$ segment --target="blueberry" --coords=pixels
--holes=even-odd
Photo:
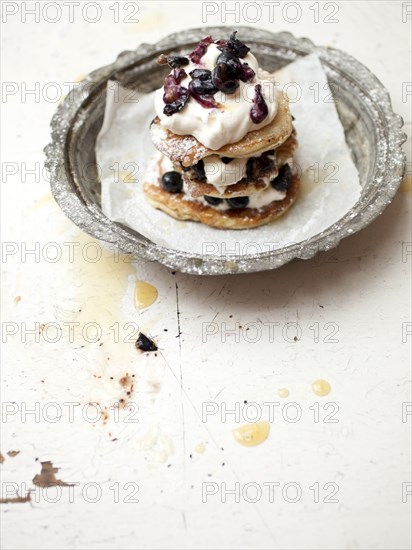
[[[204,162],[202,158],[199,162],[191,166],[191,168],[194,172],[197,178],[198,179],[202,181],[206,181],[206,176],[204,166]]]
[[[213,42],[213,38],[211,36],[207,36],[199,42],[195,49],[187,56],[194,62],[192,63],[199,63],[201,58],[202,58],[206,51],[209,45]]]
[[[238,78],[242,72],[242,64],[237,56],[227,50],[223,50],[221,54],[217,57],[216,63],[217,65],[222,63],[228,66],[228,67],[232,72],[232,76]]]
[[[268,171],[273,169],[275,164],[274,159],[274,150],[270,150],[270,151],[265,152],[259,157],[258,161],[260,172]]]
[[[173,68],[185,66],[189,64],[189,60],[187,57],[179,56],[168,56],[167,58],[167,62],[170,67]]]
[[[183,186],[183,182],[182,177],[180,173],[175,171],[170,171],[165,173],[164,173],[161,179],[163,188],[170,193],[181,193]]]
[[[268,108],[264,98],[262,94],[262,88],[261,84],[257,84],[254,89],[255,89],[255,95],[253,101],[253,105],[250,110],[250,117],[253,122],[257,124],[261,123],[268,115]]]
[[[156,351],[159,349],[158,348],[155,343],[149,338],[142,333],[139,333],[138,339],[137,340],[135,344],[137,348],[141,350],[141,351],[150,352]]]
[[[216,197],[204,195],[204,197],[205,201],[211,205],[216,206],[222,203],[223,201],[223,199]]]
[[[228,157],[221,157],[221,161],[225,164],[229,164],[233,159],[234,158]]]
[[[163,97],[163,99],[166,104],[163,110],[163,112],[166,116],[170,116],[181,110],[185,105],[189,97],[189,93],[188,89],[181,86],[172,86],[174,87],[167,88]]]
[[[195,97],[197,95],[213,95],[218,91],[212,80],[201,80],[197,78],[191,80],[189,84],[189,90],[191,95]]]
[[[246,63],[244,63],[243,62],[241,71],[239,77],[243,82],[248,82],[252,80],[254,78],[255,74],[254,70]]]
[[[236,197],[228,199],[227,200],[228,205],[233,209],[239,209],[247,207],[249,203],[249,197],[247,196],[239,196],[241,197]]]
[[[289,164],[284,164],[279,170],[278,176],[270,181],[271,185],[274,189],[280,191],[284,191],[290,188],[292,181],[292,172]]]
[[[246,177],[249,179],[254,179],[258,177],[259,173],[259,166],[258,159],[254,157],[252,157],[248,159],[246,166]]]
[[[241,58],[245,57],[250,50],[250,48],[243,43],[238,39],[236,37],[237,31],[235,31],[231,34],[230,38],[227,42],[227,46],[229,49],[231,51]]]
[[[213,70],[212,75],[213,82],[217,89],[224,93],[228,94],[232,94],[238,89],[239,85],[239,80],[234,76],[234,72],[228,65],[223,63],[219,63]]]
[[[206,81],[211,79],[211,72],[210,70],[202,69],[194,69],[188,74],[194,79],[198,79],[202,81]]]

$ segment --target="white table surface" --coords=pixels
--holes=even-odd
[[[71,24],[66,6],[58,24],[22,16],[23,4],[9,2],[7,21],[3,24],[2,77],[11,87],[2,104],[2,182],[3,274],[2,453],[2,498],[33,491],[31,503],[2,504],[4,549],[229,548],[330,549],[405,549],[410,547],[411,470],[410,465],[411,394],[410,347],[410,255],[411,155],[410,140],[406,145],[410,173],[390,207],[366,229],[341,243],[338,249],[309,261],[289,264],[276,271],[249,275],[206,278],[175,274],[158,264],[139,261],[132,266],[105,249],[97,262],[88,261],[96,251],[93,239],[81,233],[51,200],[46,174],[25,174],[25,169],[41,170],[44,146],[49,142],[49,122],[58,102],[42,97],[53,92],[49,83],[64,85],[113,60],[118,52],[157,40],[171,32],[202,25],[202,2],[101,2],[101,21],[88,24],[77,10]],[[412,82],[408,61],[411,45],[410,20],[403,24],[402,13],[411,2],[338,2],[337,23],[314,22],[313,2],[300,2],[302,18],[294,24],[282,17],[282,6],[275,8],[275,21],[270,24],[264,4],[258,27],[292,32],[347,51],[369,67],[390,90],[395,111],[404,116],[407,135],[411,131],[411,97],[402,98],[402,83]],[[253,449],[240,446],[233,437],[232,428],[246,423],[254,411],[243,402],[255,402],[267,421],[270,403],[276,403],[268,440]],[[121,340],[137,327],[157,340],[160,350],[156,357],[139,354],[130,342],[115,342],[116,322]],[[42,462],[51,461],[59,470],[56,478],[78,485],[42,490],[31,483]],[[132,303],[135,278],[151,282],[160,292],[156,303],[139,312]],[[310,384],[319,377],[330,381],[333,391],[324,399],[313,394]],[[118,380],[127,373],[134,381],[130,397]],[[109,410],[93,423],[91,401]],[[109,408],[123,397],[133,410],[117,412]],[[93,326],[86,323],[99,323],[101,340],[93,344]],[[137,22],[122,21],[138,4]],[[276,393],[281,386],[290,389],[290,398],[280,399]],[[240,341],[221,333],[239,327]],[[238,406],[241,418],[220,413]],[[325,422],[326,413],[335,411],[336,424]],[[218,412],[202,419],[205,404]],[[334,486],[336,503],[323,502]],[[219,333],[205,337],[205,326],[214,326]],[[221,24],[221,11],[206,22]],[[251,335],[258,325],[262,331],[258,342]],[[319,5],[321,19],[332,8]],[[302,416],[296,423],[289,420],[297,410]],[[40,95],[25,95],[25,89],[37,89]],[[119,8],[120,22],[114,23],[115,5]],[[239,491],[239,503],[233,493],[223,494],[225,489]],[[299,502],[291,502],[297,489],[302,494]],[[271,500],[268,483],[277,483]],[[300,331],[298,342],[293,340],[296,323]],[[314,497],[317,485],[320,489],[320,503]],[[255,502],[249,502],[259,490],[262,496]],[[53,5],[45,16],[54,19]],[[72,335],[68,323],[78,323]],[[204,442],[205,453],[194,450]],[[205,498],[205,489],[217,492]],[[335,342],[327,342],[333,329]],[[229,15],[226,24],[236,27]],[[6,453],[20,451],[14,458]]]

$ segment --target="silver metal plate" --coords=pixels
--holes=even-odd
[[[360,199],[344,217],[324,231],[305,241],[276,250],[252,255],[236,256],[196,255],[161,247],[129,228],[108,219],[101,210],[101,189],[95,157],[95,142],[103,121],[107,80],[117,80],[125,86],[149,92],[161,86],[164,78],[164,69],[156,64],[159,53],[190,51],[205,35],[220,36],[227,34],[227,27],[208,27],[189,30],[170,35],[155,44],[142,44],[134,51],[123,51],[114,63],[92,72],[70,93],[59,107],[51,122],[52,142],[45,148],[46,166],[50,173],[52,193],[63,211],[78,227],[92,236],[112,244],[125,253],[155,261],[185,273],[208,275],[251,272],[274,269],[296,258],[309,259],[318,252],[336,247],[341,239],[362,229],[381,213],[391,201],[401,183],[405,169],[406,157],[402,149],[406,136],[402,131],[403,119],[393,112],[389,94],[380,81],[364,66],[351,56],[336,49],[316,46],[308,39],[295,37],[289,33],[272,33],[252,28],[238,28],[239,34],[247,38],[247,42],[263,67],[269,71],[274,71],[302,56],[316,52],[320,59],[329,81],[340,89],[336,105],[355,164],[359,172],[362,190]]]

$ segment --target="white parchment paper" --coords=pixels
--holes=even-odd
[[[104,123],[96,143],[96,158],[101,171],[103,212],[111,219],[125,224],[162,246],[194,253],[238,254],[242,249],[251,253],[280,248],[289,244],[300,242],[322,231],[340,219],[357,201],[360,195],[359,176],[345,141],[344,132],[336,111],[324,71],[318,58],[314,53],[292,63],[277,73],[280,90],[287,90],[299,144],[294,158],[301,171],[301,190],[295,205],[281,218],[265,226],[248,230],[225,230],[215,229],[196,222],[181,222],[152,207],[146,200],[142,190],[145,171],[155,151],[150,138],[149,125],[155,115],[153,107],[153,93],[137,98],[116,83],[109,81]],[[254,250],[250,250],[250,242],[256,245]]]

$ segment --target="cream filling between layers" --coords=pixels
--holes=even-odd
[[[245,208],[256,209],[260,209],[275,201],[281,201],[286,197],[287,193],[286,191],[279,191],[271,187],[270,180],[274,177],[273,174],[262,177],[262,178],[267,186],[266,188],[249,196],[249,205]],[[224,198],[223,202],[215,206],[208,203],[203,196],[196,198],[192,197],[186,183],[184,181],[183,186],[184,200],[196,202],[214,209],[218,211],[222,211],[233,210]],[[162,174],[168,171],[173,171],[174,169],[172,162],[167,157],[163,156],[160,164],[161,172]],[[289,158],[285,163],[290,162]],[[161,185],[160,180],[158,185]]]
[[[240,62],[247,63],[255,71],[255,76],[249,83],[239,82],[239,87],[234,94],[225,94],[219,91],[213,96],[220,107],[208,109],[204,107],[191,96],[181,111],[169,116],[162,114],[165,105],[163,101],[164,87],[162,87],[155,92],[155,111],[160,120],[161,125],[178,135],[192,135],[202,144],[212,150],[216,150],[230,143],[235,143],[244,137],[248,132],[259,129],[267,125],[275,118],[278,107],[275,83],[268,80],[262,80],[258,78],[258,63],[254,55],[249,52]],[[222,53],[215,44],[210,44],[205,54],[198,64],[191,62],[184,68],[188,76],[181,81],[180,85],[187,88],[191,79],[188,73],[197,68],[213,70],[218,56]],[[262,85],[262,93],[268,108],[268,114],[260,124],[254,124],[250,117],[250,110],[253,104],[254,90],[257,83]]]

